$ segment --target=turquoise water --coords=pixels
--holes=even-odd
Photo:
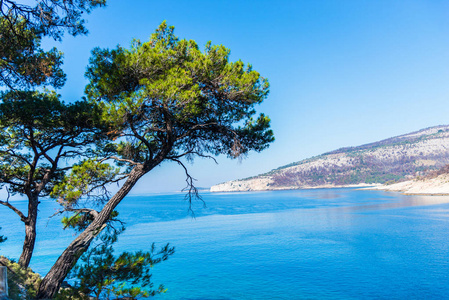
[[[436,299],[449,298],[449,196],[404,196],[394,193],[345,189],[329,189],[248,193],[202,193],[207,206],[203,208],[201,202],[194,202],[195,219],[188,216],[188,206],[181,193],[177,194],[128,197],[118,208],[122,220],[126,222],[127,230],[120,236],[116,251],[146,249],[154,242],[161,246],[168,242],[176,247],[176,253],[167,261],[154,267],[154,284],[163,283],[169,291],[156,299],[408,299]],[[73,237],[73,232],[60,230],[57,218],[47,219],[57,208],[53,201],[42,201],[39,232],[40,236],[32,263],[34,269],[44,274]],[[22,229],[16,217],[4,208],[0,208],[2,234],[8,236],[8,241],[1,245],[0,253],[12,257],[19,256],[22,238]],[[18,207],[26,202],[17,202]]]

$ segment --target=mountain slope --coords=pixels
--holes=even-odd
[[[449,125],[444,125],[424,129],[419,131],[356,147],[343,148],[281,167],[264,174],[245,179],[227,182],[211,187],[211,191],[215,192],[222,191],[253,191],[326,187],[366,184],[383,183],[390,181],[401,181],[417,175],[425,175],[430,171],[439,169],[449,163]]]

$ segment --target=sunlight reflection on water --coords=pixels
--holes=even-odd
[[[176,247],[176,255],[154,268],[154,282],[166,284],[168,293],[156,299],[397,299],[448,298],[449,244],[446,239],[449,228],[449,196],[406,196],[396,193],[345,189],[250,193],[222,194],[203,193],[208,208],[195,207],[196,219],[189,217],[182,194],[129,197],[118,207],[121,219],[126,222],[127,230],[120,237],[115,251],[147,250],[153,241],[159,246],[169,242]],[[40,235],[32,267],[44,274],[73,237],[71,232],[61,230],[52,219],[49,227],[45,227],[46,220],[43,216],[51,215],[55,208],[54,203],[44,201],[41,210]],[[17,235],[17,220],[8,214],[2,224],[2,233],[10,239],[0,248],[6,255],[17,256],[23,234]]]

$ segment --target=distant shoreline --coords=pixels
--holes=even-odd
[[[327,188],[364,187],[375,186],[375,189],[399,191],[408,194],[444,195],[449,194],[449,187],[440,187],[444,184],[443,180],[434,184],[423,184],[418,180],[410,182],[407,186],[402,183],[397,186],[378,187],[374,184],[353,184],[360,182],[386,182],[408,180],[418,175],[423,176],[433,176],[443,173],[449,173],[449,125],[442,125],[433,127],[359,146],[342,148],[283,166],[253,177],[225,182],[210,187],[210,192],[266,191]],[[448,164],[447,170],[442,169]]]
[[[378,190],[395,192],[399,192],[405,195],[411,195],[434,196],[449,196],[449,174],[443,174],[433,178],[429,178],[421,179],[417,178],[412,180],[401,182],[389,185],[381,185],[370,189],[374,190]]]
[[[362,183],[358,184],[338,185],[328,185],[330,184],[325,185],[311,186],[291,187],[261,188],[262,189],[246,188],[241,188],[239,185],[234,188],[229,189],[221,188],[217,188],[218,186],[214,186],[210,188],[210,192],[214,193],[223,192],[251,192],[274,191],[297,190],[325,189],[338,188],[364,188],[377,187],[377,184],[371,184]],[[237,182],[236,180],[232,182]]]
[[[313,186],[291,187],[280,187],[272,188],[266,187],[258,189],[243,187],[237,184],[233,186],[229,185],[227,190],[223,185],[218,190],[215,186],[210,188],[210,192],[214,193],[223,192],[251,192],[274,191],[299,190],[325,189],[340,188],[358,188],[361,190],[372,190],[392,192],[398,192],[404,195],[438,196],[449,196],[449,174],[444,174],[435,178],[422,180],[416,179],[411,180],[388,185],[382,184],[369,184],[365,183],[342,185],[325,185]],[[238,183],[238,181],[234,181],[233,183]]]

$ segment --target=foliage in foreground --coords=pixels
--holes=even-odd
[[[23,267],[28,267],[31,260],[37,235],[36,227],[39,210],[40,197],[44,197],[50,195],[55,185],[62,180],[64,173],[71,169],[80,166],[67,164],[67,161],[87,158],[92,155],[92,144],[104,136],[102,128],[99,124],[98,110],[95,106],[84,101],[67,104],[60,100],[60,96],[54,92],[10,91],[0,93],[0,130],[2,134],[0,138],[0,189],[4,189],[10,195],[20,195],[28,200],[28,205],[23,210],[7,200],[0,200],[0,204],[8,208],[18,215],[25,228],[25,236],[22,253],[18,262]],[[84,173],[93,177],[92,173]]]
[[[7,238],[1,235],[0,236],[0,243],[2,243],[6,241],[7,239]],[[0,228],[1,230],[1,226]]]
[[[105,186],[92,182],[86,182],[75,169],[63,179],[58,194],[62,205],[76,215],[89,214],[91,219],[88,226],[80,233],[64,251],[42,281],[37,298],[45,299],[53,297],[80,256],[87,251],[91,243],[106,225],[115,209],[142,177],[164,162],[173,162],[180,165],[185,171],[189,201],[197,194],[193,179],[185,165],[185,160],[222,154],[232,158],[240,157],[252,151],[263,151],[274,139],[270,126],[270,119],[263,114],[258,115],[255,106],[263,101],[269,93],[269,83],[256,70],[241,61],[233,62],[229,60],[230,50],[221,45],[217,46],[208,43],[202,52],[194,40],[179,39],[174,34],[174,29],[163,22],[152,36],[149,42],[135,41],[130,50],[119,46],[115,49],[94,49],[86,75],[90,81],[86,89],[87,98],[103,110],[102,120],[111,125],[109,143],[102,145],[101,161],[119,166],[124,173],[123,183],[117,192],[110,197],[85,199],[85,193]]]
[[[10,299],[15,300],[31,299],[35,299],[41,280],[40,274],[35,273],[29,268],[22,268],[19,264],[12,261],[6,258],[7,257],[0,256],[0,266],[6,266],[7,268],[9,295]]]
[[[62,69],[63,53],[56,48],[44,49],[41,44],[43,38],[51,38],[61,40],[65,32],[73,36],[87,34],[84,17],[94,9],[105,5],[107,0],[35,0],[25,1],[3,0],[0,3],[0,107],[0,128],[2,133],[0,137],[0,187],[7,191],[8,197],[5,201],[0,199],[0,204],[8,208],[19,216],[25,227],[25,236],[22,253],[18,262],[24,268],[29,266],[35,246],[39,198],[46,195],[64,171],[60,161],[65,160],[64,165],[73,157],[79,158],[74,151],[80,151],[80,146],[88,145],[87,140],[80,143],[74,141],[86,135],[77,130],[92,128],[91,120],[86,120],[86,114],[92,111],[85,100],[71,105],[64,104],[55,92],[47,91],[46,88],[60,88],[65,84],[66,76]],[[28,198],[28,211],[18,209],[8,201],[9,194],[19,193]]]
[[[49,85],[59,89],[64,85],[66,77],[61,67],[63,62],[63,54],[55,48],[45,51],[41,46],[41,42],[44,37],[51,37],[56,40],[61,40],[65,31],[74,36],[88,34],[83,17],[93,9],[105,5],[106,0],[73,0],[69,1],[55,0],[44,0],[24,1],[2,0],[0,4],[0,34],[1,38],[0,49],[0,87],[6,87],[12,90],[26,88],[30,88],[42,85]]]
[[[151,268],[155,265],[168,259],[174,252],[174,248],[169,246],[168,244],[157,251],[154,244],[151,245],[150,250],[146,252],[140,251],[132,253],[130,252],[124,252],[115,257],[112,245],[117,239],[117,234],[108,234],[100,235],[99,243],[84,254],[81,258],[79,262],[72,270],[68,277],[75,280],[75,283],[70,287],[60,289],[57,299],[71,299],[75,300],[96,299],[134,299],[148,297],[165,292],[164,286],[160,285],[157,289],[153,289],[154,284],[151,281]]]
[[[168,244],[157,251],[153,243],[148,251],[124,252],[115,257],[112,245],[117,241],[117,234],[108,232],[98,237],[99,243],[83,255],[78,263],[72,270],[68,277],[73,283],[62,286],[55,299],[62,300],[121,299],[133,299],[150,297],[167,291],[162,284],[155,289],[151,279],[151,270],[153,266],[168,259],[174,252],[174,248]],[[9,297],[13,300],[22,300],[35,299],[42,277],[28,268],[23,268],[18,264],[0,255],[0,266],[6,266],[8,274]]]

